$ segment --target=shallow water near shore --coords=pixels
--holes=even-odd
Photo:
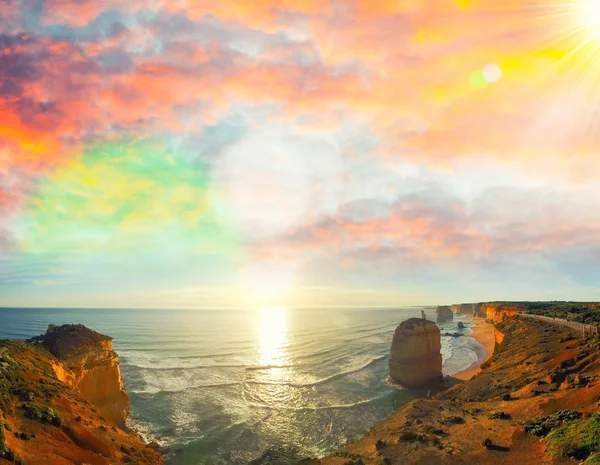
[[[197,465],[244,464],[274,452],[287,461],[326,454],[361,436],[411,398],[409,392],[389,385],[387,381],[389,350],[394,330],[402,320],[420,316],[421,307],[391,309],[353,308],[293,309],[271,307],[250,310],[0,309],[0,339],[25,339],[44,332],[48,324],[81,323],[114,338],[114,346],[119,355],[124,382],[132,404],[130,424],[147,438],[169,447],[168,463]],[[443,373],[451,376],[475,363],[482,346],[472,338],[442,336]],[[466,317],[458,317],[454,321],[439,324],[442,333],[469,333],[473,323]],[[464,321],[465,330],[457,330],[457,321]]]

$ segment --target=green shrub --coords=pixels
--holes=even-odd
[[[14,454],[12,450],[8,448],[8,447],[5,442],[4,429],[0,427],[0,458],[2,458],[10,461],[14,460]]]
[[[57,426],[62,426],[62,420],[58,413],[52,408],[48,407],[43,408],[33,404],[24,404],[25,414],[28,418],[41,420],[43,422]]]
[[[588,463],[600,463],[599,457],[595,453],[600,452],[600,414],[593,414],[588,418],[572,421],[551,432],[547,438],[547,442],[550,454],[556,457],[564,457],[573,458],[577,460],[584,460],[589,458],[593,461]],[[593,454],[597,456],[593,458],[589,457]]]

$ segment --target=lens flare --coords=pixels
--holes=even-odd
[[[600,0],[583,0],[581,8],[582,10],[582,19],[588,23],[589,27],[593,29],[593,33],[600,38]]]
[[[501,79],[502,75],[502,70],[498,65],[494,64],[489,64],[484,67],[483,72],[483,76],[488,83],[496,83]]]

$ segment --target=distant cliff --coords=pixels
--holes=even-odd
[[[442,375],[441,338],[440,331],[435,323],[421,318],[412,318],[401,323],[395,330],[391,347],[391,357],[389,362],[390,376],[397,383],[408,388],[418,388],[436,379],[440,379]]]
[[[59,327],[51,326],[46,334],[26,342],[12,341],[0,341],[0,444],[0,464],[9,463],[62,465],[83,464],[105,465],[126,463],[145,465],[159,465],[163,463],[162,452],[145,444],[138,435],[119,428],[124,425],[129,409],[129,400],[122,387],[118,359],[112,348],[111,338],[99,334],[81,325],[67,325]]]
[[[502,302],[498,303],[484,303],[481,307],[481,312],[485,314],[486,321],[493,323],[501,323],[505,318],[513,316],[519,313],[527,312],[526,311],[525,307],[517,303],[505,303]]]

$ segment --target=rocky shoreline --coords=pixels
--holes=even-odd
[[[600,416],[598,410],[600,399],[600,340],[597,336],[577,339],[565,329],[535,320],[513,317],[518,307],[505,304],[490,304],[485,309],[494,325],[494,352],[469,381],[458,384],[432,397],[415,400],[403,406],[388,419],[376,425],[362,438],[349,444],[335,454],[319,459],[305,459],[302,464],[339,465],[486,464],[504,461],[527,464],[575,464],[584,462],[588,465],[600,463]]]

